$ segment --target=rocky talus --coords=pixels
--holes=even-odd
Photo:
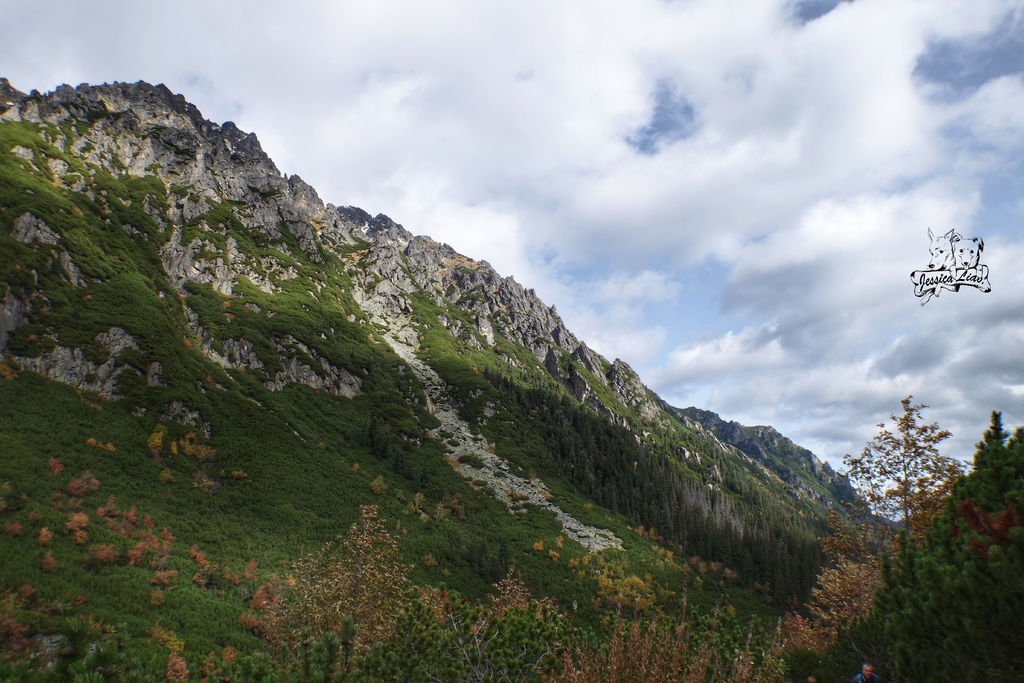
[[[552,512],[562,525],[566,535],[591,552],[601,551],[609,548],[622,549],[621,540],[609,531],[584,524],[560,508],[551,500],[552,496],[543,482],[536,478],[526,479],[511,472],[508,463],[495,453],[495,446],[480,435],[473,434],[467,422],[461,418],[449,400],[447,387],[443,379],[428,365],[416,356],[413,348],[400,339],[396,332],[389,331],[385,338],[396,354],[403,359],[420,381],[429,400],[431,412],[441,423],[430,433],[447,447],[446,459],[466,479],[484,485],[513,512],[525,512],[525,505],[530,504]]]

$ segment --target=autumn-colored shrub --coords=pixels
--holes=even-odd
[[[184,649],[184,643],[182,639],[170,630],[164,628],[158,623],[152,626],[148,631],[148,635],[156,642],[171,651],[171,653],[178,653]]]
[[[249,602],[249,608],[258,612],[273,612],[277,610],[281,599],[282,591],[281,587],[274,580],[260,585],[254,592]]]
[[[681,683],[702,683],[706,681],[728,681],[736,683],[782,682],[785,667],[778,655],[777,642],[763,643],[756,648],[750,635],[741,647],[723,647],[723,628],[717,623],[722,613],[716,612],[707,626],[698,633],[693,633],[694,627],[683,618],[674,623],[660,614],[647,622],[616,620],[610,641],[604,647],[591,644],[578,644],[563,655],[563,672],[545,680],[572,683],[590,683],[597,680],[606,683],[646,683],[650,681],[677,681]]]
[[[66,531],[72,535],[73,542],[78,545],[82,545],[88,540],[88,534],[85,530],[88,526],[89,522],[89,518],[87,514],[83,512],[75,512],[70,515],[65,525]]]
[[[160,557],[166,560],[171,553],[171,545],[177,540],[174,535],[166,529],[161,529],[160,534],[160,540],[159,547],[153,548],[155,550],[160,553]]]
[[[44,527],[40,529],[38,536],[38,544],[41,546],[45,546],[53,539],[53,533],[48,527]]]
[[[188,556],[201,568],[205,568],[208,564],[205,554],[199,549],[197,545],[193,544],[188,551]]]
[[[164,441],[164,436],[166,432],[166,427],[159,423],[147,439],[146,445],[154,458],[159,458],[160,455],[163,449]]]
[[[166,681],[189,681],[189,675],[186,659],[176,652],[171,652],[168,656],[166,672]]]
[[[141,540],[126,552],[126,557],[129,565],[133,566],[138,565],[141,560],[149,549],[149,545],[145,540]]]
[[[60,474],[64,470],[64,465],[56,458],[50,457],[47,463],[47,467],[51,474],[55,476]]]
[[[172,585],[177,578],[178,574],[176,570],[167,569],[165,570],[158,570],[154,572],[154,576],[150,579],[149,584],[157,586],[168,587]]]
[[[278,625],[277,636],[292,643],[304,629],[310,629],[317,638],[329,633],[340,633],[344,629],[354,632],[348,642],[353,656],[358,656],[389,637],[399,614],[408,585],[409,568],[399,561],[397,540],[388,533],[376,507],[362,505],[359,518],[345,534],[294,565],[292,580],[279,607],[272,612]]]
[[[17,370],[13,367],[5,360],[0,360],[0,376],[8,380],[14,379],[17,375]]]
[[[81,498],[99,488],[100,482],[94,477],[90,471],[86,470],[70,481],[65,488],[65,490],[69,496]]]
[[[13,610],[12,598],[8,597],[0,607],[0,659],[19,659],[28,653],[32,641],[27,635],[30,627],[21,623],[9,612]]]
[[[193,475],[192,482],[192,486],[207,494],[211,494],[219,488],[219,483],[200,470]]]
[[[21,535],[23,528],[19,522],[15,521],[5,521],[3,524],[3,532],[6,536],[13,537],[17,537]]]
[[[118,554],[111,544],[95,544],[89,547],[89,559],[93,564],[106,565],[112,564],[117,560]]]
[[[109,452],[116,452],[116,448],[112,442],[103,443],[91,437],[86,440],[85,444],[91,447]]]
[[[253,612],[246,611],[239,614],[239,624],[247,631],[261,637],[268,638],[272,637],[275,631],[271,626],[266,617]]]
[[[105,504],[97,508],[96,509],[95,513],[97,517],[105,517],[116,512],[115,497],[111,495],[108,498]]]
[[[49,573],[53,571],[56,565],[54,558],[50,552],[46,552],[41,558],[40,567],[41,571]]]
[[[197,435],[193,432],[189,432],[177,442],[182,453],[202,463],[212,460],[216,454],[216,450],[212,447],[208,445],[200,443]]]
[[[204,570],[199,570],[194,573],[191,579],[192,583],[196,585],[201,590],[205,590],[210,583],[212,577],[210,573]]]

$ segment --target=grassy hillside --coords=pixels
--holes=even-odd
[[[440,587],[481,602],[512,569],[535,598],[545,598],[573,627],[601,634],[613,627],[613,614],[678,614],[684,595],[691,614],[709,615],[725,606],[741,632],[751,620],[768,625],[782,604],[806,591],[816,570],[819,509],[786,496],[780,482],[676,422],[653,428],[641,438],[624,424],[634,414],[607,391],[603,397],[618,424],[580,404],[525,347],[497,332],[494,347],[450,331],[451,320],[474,326],[468,310],[412,293],[408,313],[419,333],[419,356],[443,378],[462,419],[490,441],[514,474],[543,481],[556,505],[587,525],[612,531],[624,548],[593,553],[571,539],[553,513],[523,502],[511,511],[479,482],[462,477],[445,459],[448,445],[420,384],[353,296],[354,279],[373,281],[366,240],[310,249],[274,192],[250,189],[251,203],[171,180],[156,161],[142,174],[119,170],[125,163],[93,144],[140,148],[147,139],[109,111],[90,109],[87,116],[52,122],[0,121],[0,302],[11,325],[0,369],[0,630],[9,675],[64,677],[68,665],[98,671],[86,642],[106,642],[144,670],[162,672],[172,654],[195,664],[211,653],[256,653],[269,646],[259,620],[265,596],[293,582],[296,562],[348,530],[366,505],[377,508],[414,585]],[[168,245],[196,245],[193,262],[247,267],[226,293],[215,278],[179,281],[170,273]],[[191,218],[175,225],[170,207],[193,206]],[[278,223],[254,225],[276,206]],[[704,452],[697,463],[679,455],[684,451]]]

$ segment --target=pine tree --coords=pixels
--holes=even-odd
[[[897,676],[902,680],[1017,681],[1024,670],[1024,521],[1024,431],[1019,429],[1008,442],[998,413],[993,413],[992,425],[977,449],[973,472],[960,484],[921,547],[906,543],[895,567],[886,571],[886,585],[877,601],[888,622],[886,632],[896,656]]]

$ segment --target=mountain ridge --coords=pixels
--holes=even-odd
[[[822,472],[787,470],[782,449],[768,467],[646,388],[629,364],[593,352],[534,291],[428,237],[414,235],[385,215],[326,203],[298,175],[283,176],[251,133],[206,121],[195,107],[163,86],[115,83],[24,95],[0,112],[3,169],[10,184],[0,211],[1,237],[11,257],[1,266],[0,349],[12,371],[36,373],[122,406],[155,434],[180,431],[190,453],[204,453],[208,443],[229,466],[177,462],[200,490],[233,496],[238,485],[226,473],[242,471],[247,455],[228,441],[237,407],[281,413],[296,449],[319,444],[337,457],[360,448],[376,457],[381,476],[418,477],[404,497],[435,476],[429,462],[447,462],[464,483],[424,490],[441,505],[484,491],[515,518],[530,509],[551,513],[566,536],[589,552],[635,544],[632,535],[593,505],[625,517],[647,537],[688,555],[703,556],[741,569],[745,582],[770,583],[779,601],[806,589],[817,565],[815,537],[826,508],[841,501],[825,480],[807,484]],[[292,412],[283,401],[305,406],[309,416]],[[316,420],[334,425],[325,435]]]

